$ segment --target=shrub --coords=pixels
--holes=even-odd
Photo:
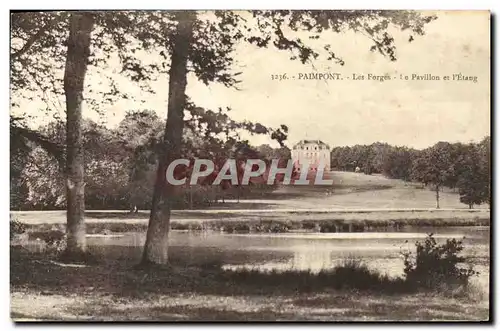
[[[189,222],[185,223],[175,222],[171,222],[170,225],[170,229],[172,230],[191,231],[202,231],[203,229],[203,225],[198,222]]]
[[[365,225],[361,223],[354,223],[352,226],[352,232],[364,232],[365,230]]]
[[[322,222],[320,225],[320,232],[323,233],[333,233],[337,232],[337,224],[330,222]]]
[[[226,233],[233,233],[234,231],[234,225],[230,224],[226,224],[221,226],[221,230]]]
[[[250,226],[247,224],[236,224],[234,228],[234,232],[239,233],[249,233],[250,231]]]
[[[432,234],[429,234],[424,243],[416,242],[416,254],[414,257],[411,252],[403,252],[404,266],[404,272],[408,283],[417,288],[434,289],[448,289],[462,286],[467,287],[471,276],[478,274],[471,266],[464,268],[465,257],[459,255],[464,248],[462,240],[449,239],[443,244],[439,245],[436,241]]]
[[[290,228],[287,224],[279,222],[274,223],[274,222],[269,225],[269,231],[267,232],[276,233],[285,233],[289,231],[290,229]]]
[[[189,230],[194,231],[202,231],[203,229],[202,225],[201,224],[196,222],[191,222],[193,223],[189,223]]]
[[[10,224],[10,238],[12,239],[14,236],[15,235],[23,234],[26,230],[26,226],[25,224],[18,221],[14,218],[11,217]]]
[[[188,230],[189,228],[189,224],[176,222],[171,222],[170,225],[171,230]]]
[[[250,233],[251,231],[251,229],[249,225],[248,224],[240,223],[233,223],[229,224],[225,224],[221,227],[225,233]]]
[[[102,233],[105,234],[115,233],[136,232],[143,232],[147,230],[147,224],[139,223],[111,223],[105,224],[104,222],[103,227],[104,231]]]
[[[305,291],[331,289],[343,289],[356,290],[379,291],[386,293],[391,293],[405,291],[403,280],[399,278],[392,279],[385,275],[380,274],[378,271],[372,270],[364,263],[359,259],[348,258],[334,268],[321,270],[317,273],[307,270],[267,270],[249,269],[243,268],[235,270],[224,270],[219,274],[225,281],[242,286],[254,286],[262,289],[267,288],[271,288],[282,291]]]
[[[33,240],[40,240],[46,243],[46,249],[47,253],[59,253],[65,250],[66,246],[66,235],[64,232],[57,230],[51,230],[49,231],[34,231],[29,233],[29,238]]]
[[[100,234],[109,235],[113,233],[139,232],[145,232],[147,229],[147,224],[141,223],[131,223],[119,222],[121,223],[113,222],[93,222],[86,225],[86,232],[89,234]]]
[[[320,227],[317,224],[317,222],[311,221],[303,221],[301,225],[302,229],[307,230],[316,230]]]
[[[261,221],[261,222],[255,225],[254,231],[260,233],[285,233],[290,231],[291,227],[289,224],[283,222],[267,221]]]
[[[392,280],[391,280],[386,276],[381,274],[375,270],[371,270],[362,260],[353,258],[348,258],[344,260],[330,272],[330,278],[333,283],[332,285],[336,288],[345,288],[361,290],[388,290],[391,285]]]

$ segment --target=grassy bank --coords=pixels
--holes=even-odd
[[[91,266],[64,265],[46,255],[29,253],[17,248],[11,248],[11,316],[16,319],[71,320],[281,320],[482,320],[488,319],[488,306],[484,296],[462,292],[417,292],[402,279],[392,279],[370,270],[357,262],[348,262],[334,269],[316,274],[306,271],[272,272],[265,273],[250,270],[228,271],[215,267],[200,266],[186,267],[173,264],[166,269],[136,269],[129,260],[101,260]]]
[[[303,209],[297,207],[284,209],[217,209],[195,210],[173,210],[171,214],[172,220],[179,221],[195,220],[200,221],[208,221],[216,219],[233,220],[254,220],[264,218],[270,220],[326,220],[331,219],[360,220],[373,220],[371,221],[390,219],[394,220],[415,219],[448,219],[457,218],[461,219],[480,218],[489,218],[490,214],[489,209],[436,209],[430,208],[390,209],[337,209],[325,208]],[[128,211],[110,210],[97,211],[88,209],[85,213],[86,220],[90,222],[98,222],[103,220],[130,223],[143,222],[149,220],[149,211],[140,211],[136,213],[129,213]],[[54,210],[56,211],[11,211],[11,216],[25,223],[31,224],[46,223],[65,223],[66,217],[65,211]]]
[[[385,231],[400,231],[407,227],[438,227],[461,226],[489,226],[491,219],[485,217],[473,216],[474,217],[430,218],[377,219],[339,219],[335,218],[303,219],[297,218],[290,220],[272,219],[268,220],[264,218],[241,220],[235,219],[171,221],[171,230],[200,231],[219,231],[227,233],[275,233],[298,232],[304,231],[325,233],[340,232],[362,232]],[[106,234],[130,232],[144,232],[147,228],[147,220],[140,220],[133,222],[128,222],[116,220],[111,221],[104,219],[95,222],[86,222],[87,234]],[[65,231],[65,223],[23,223],[25,229],[29,232]]]

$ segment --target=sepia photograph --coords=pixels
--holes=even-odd
[[[491,322],[491,129],[491,12],[486,10],[10,10],[9,72],[10,114],[10,317],[13,322],[253,322]]]

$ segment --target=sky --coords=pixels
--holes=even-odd
[[[333,51],[345,61],[344,66],[322,59],[306,64],[290,60],[290,53],[273,49],[261,49],[245,44],[238,45],[235,54],[235,71],[240,71],[238,90],[225,87],[219,84],[204,85],[193,76],[188,79],[187,95],[199,106],[215,109],[219,107],[230,107],[232,119],[254,121],[273,128],[285,123],[289,128],[288,147],[303,139],[320,139],[332,147],[379,142],[421,148],[429,147],[439,141],[462,142],[477,141],[490,134],[490,18],[488,12],[448,12],[436,12],[438,19],[427,25],[425,36],[416,36],[410,44],[407,32],[392,31],[397,47],[397,61],[393,62],[376,52],[370,52],[371,41],[365,36],[351,32],[339,34],[323,33],[318,41],[331,43]],[[163,118],[167,117],[168,75],[151,84],[156,95],[146,95],[147,100],[144,104],[130,100],[121,100],[111,105],[105,105],[101,115],[84,107],[84,116],[104,123],[110,127],[116,126],[128,110],[153,109]],[[117,68],[112,65],[108,70],[116,76],[121,90],[137,96],[144,95],[140,87],[117,74]],[[35,116],[33,123],[42,124],[53,118],[37,111],[37,103],[21,102],[21,109]],[[299,73],[340,73],[344,80],[298,80]],[[440,76],[440,81],[411,80],[412,74]],[[451,81],[453,73],[476,77],[477,81]],[[261,136],[246,136],[253,144],[270,143],[270,138]],[[368,75],[391,75],[391,81],[366,80]],[[101,79],[98,73],[90,71],[86,79],[97,84]],[[290,79],[284,81],[272,80],[272,75],[286,74]],[[365,75],[365,80],[353,80],[353,76]],[[61,107],[58,111],[63,112],[64,100],[58,100]],[[400,80],[401,75],[409,75],[409,80]],[[445,75],[451,76],[449,81],[442,80]]]

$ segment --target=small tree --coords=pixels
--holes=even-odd
[[[459,173],[457,182],[457,186],[459,190],[460,198],[460,202],[468,205],[471,210],[474,205],[478,205],[489,201],[490,191],[490,183],[489,168],[488,171],[483,159],[485,155],[481,155],[479,145],[470,144],[464,148],[459,163]],[[486,163],[490,163],[487,160]]]
[[[439,245],[431,232],[423,243],[416,242],[416,255],[414,256],[409,252],[403,252],[404,266],[404,272],[406,276],[406,281],[413,286],[428,289],[437,289],[443,286],[449,287],[462,286],[467,286],[471,276],[478,274],[472,267],[465,268],[464,264],[466,261],[465,257],[460,255],[464,247],[462,241],[454,239],[449,239],[443,244]]]
[[[440,209],[439,199],[440,189],[445,186],[451,186],[450,180],[453,178],[455,171],[451,154],[452,148],[450,143],[444,142],[440,142],[423,151],[413,164],[412,171],[412,177],[413,179],[426,185],[430,184],[434,186],[436,197],[436,208]]]
[[[489,136],[487,136],[480,142],[478,146],[479,160],[480,171],[483,185],[485,191],[484,198],[483,202],[484,202],[490,205],[491,201],[491,162],[490,164],[491,158],[491,140]]]

